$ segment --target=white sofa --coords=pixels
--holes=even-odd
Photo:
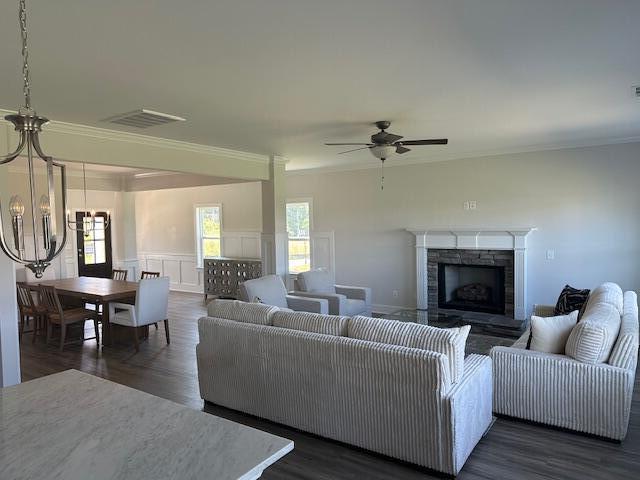
[[[624,293],[616,284],[604,284],[593,291],[581,319],[573,330],[567,342],[565,354],[552,354],[526,350],[529,330],[511,347],[494,347],[491,352],[494,368],[494,409],[496,413],[622,441],[627,433],[638,355],[638,308],[636,292],[630,291]],[[553,306],[537,306],[534,314],[540,316],[553,316]],[[609,327],[603,325],[608,322],[603,312],[614,312]]]
[[[262,277],[245,281],[239,286],[240,300],[247,302],[256,302],[297,311],[304,311],[327,314],[329,308],[327,299],[305,297],[288,294],[285,286],[281,278],[277,275],[267,275]]]
[[[207,401],[453,475],[457,474],[475,446],[492,423],[491,362],[488,356],[470,355],[464,360],[464,343],[468,330],[452,329],[446,330],[422,325],[359,317],[352,318],[297,312],[286,312],[272,306],[234,301],[214,301],[209,305],[208,316],[199,319],[200,342],[197,346],[198,375],[201,397]],[[380,340],[385,338],[398,344],[380,343],[365,338]]]
[[[371,289],[367,287],[363,287],[340,285],[335,285],[333,277],[330,273],[323,270],[311,270],[313,271],[304,272],[297,274],[297,281],[298,289],[294,291],[294,295],[300,296],[326,299],[328,302],[329,314],[338,315],[354,316],[359,315],[371,316],[372,312],[372,296]]]

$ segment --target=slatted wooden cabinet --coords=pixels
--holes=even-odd
[[[262,263],[261,259],[239,258],[215,257],[215,258],[204,258],[204,288],[205,302],[209,296],[239,299],[239,287],[244,281],[261,277],[262,275]]]

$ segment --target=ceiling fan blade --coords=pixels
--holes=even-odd
[[[375,134],[371,137],[372,142],[379,144],[391,144],[403,138],[402,136],[397,135],[382,131]]]
[[[444,138],[446,139],[437,139],[415,140],[405,140],[400,143],[405,146],[408,145],[444,145],[448,144],[448,139]]]
[[[397,145],[396,149],[396,153],[398,154],[402,154],[410,151],[412,150],[401,145]]]
[[[337,154],[342,154],[349,153],[353,152],[370,148],[370,146],[364,146],[366,147],[362,147],[346,151],[340,152]]]
[[[372,144],[366,143],[326,143],[323,145],[332,146],[359,146],[357,145],[366,146],[364,145],[369,146]]]

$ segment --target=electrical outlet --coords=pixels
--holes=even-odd
[[[393,290],[392,294],[393,298],[398,298],[399,296],[399,291],[397,290]]]
[[[549,260],[554,260],[555,258],[555,251],[556,250],[550,249],[546,251],[546,259]]]
[[[469,201],[465,201],[463,204],[463,206],[464,210],[468,210],[470,209],[470,205]]]
[[[469,201],[469,209],[472,210],[476,210],[477,206],[477,203],[474,199],[473,201]]]

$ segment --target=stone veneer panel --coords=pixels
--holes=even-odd
[[[505,293],[504,291],[505,307],[505,316],[514,318],[514,252],[511,250],[487,250],[465,249],[435,249],[429,248],[427,252],[427,287],[428,309],[438,309],[438,263],[446,263],[462,265],[483,265],[500,266],[504,267]]]

